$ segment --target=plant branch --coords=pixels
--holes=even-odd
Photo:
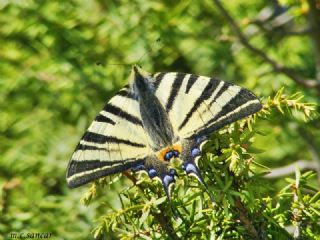
[[[311,161],[303,160],[299,160],[295,162],[288,165],[277,168],[272,169],[270,173],[263,177],[268,178],[279,178],[287,175],[292,174],[295,172],[296,167],[298,167],[301,171],[304,170],[308,169],[317,170],[317,164]]]
[[[258,27],[254,28],[249,28],[245,33],[246,36],[250,38],[252,36],[258,36],[256,35],[262,32],[258,30],[262,30],[265,33],[271,35],[278,35],[282,37],[297,36],[310,36],[314,30],[309,27],[291,28],[288,29],[286,28],[285,27],[280,29],[275,27],[261,25],[254,22],[249,22],[254,25]]]
[[[132,181],[135,186],[137,181],[137,180],[133,175],[128,172],[130,171],[125,171],[121,173],[128,178],[128,179]],[[137,187],[142,188],[140,186]]]
[[[176,240],[180,239],[179,238],[176,233],[172,226],[171,222],[171,218],[166,215],[165,213],[166,211],[162,205],[158,205],[158,207],[160,211],[160,213],[157,213],[153,212],[153,214],[163,230],[166,232],[170,239]],[[127,171],[123,172],[123,174],[130,180],[132,181],[134,185],[138,187],[141,191],[143,193],[144,193],[143,189],[140,185],[136,184],[137,182],[136,178],[131,174]]]
[[[285,30],[280,34],[287,36],[302,36],[309,35],[311,34],[313,30],[310,28],[299,28],[295,29],[291,29]]]
[[[253,53],[258,56],[264,61],[270,64],[275,72],[281,73],[287,76],[293,80],[297,83],[307,88],[316,88],[320,93],[320,82],[318,82],[314,80],[301,78],[294,70],[283,65],[279,63],[275,60],[269,57],[265,52],[258,48],[252,45],[243,33],[240,28],[236,22],[231,16],[226,9],[225,9],[220,0],[213,0],[213,1],[224,17],[226,18],[230,25],[232,29],[235,33],[242,44],[244,46]]]
[[[160,212],[161,213],[154,213],[154,215],[161,226],[162,229],[166,232],[170,239],[174,240],[178,240],[179,238],[172,226],[173,225],[169,224],[171,221],[167,216],[165,213],[167,211],[162,207],[164,206],[159,206]]]
[[[251,222],[248,217],[247,210],[243,205],[241,202],[240,198],[237,198],[235,202],[235,204],[237,208],[239,211],[239,216],[240,220],[243,224],[246,229],[251,235],[257,239],[259,239],[259,235],[257,231]]]

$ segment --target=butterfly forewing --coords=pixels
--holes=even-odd
[[[67,182],[70,187],[75,187],[81,185],[98,178],[110,174],[127,170],[143,162],[148,152],[148,147],[146,135],[144,131],[140,116],[139,105],[128,86],[119,91],[106,105],[100,112],[91,124],[78,145],[69,164],[67,175]]]
[[[261,108],[261,104],[254,94],[247,90],[240,87],[217,79],[190,74],[176,73],[157,73],[154,79],[155,93],[166,110],[176,133],[181,138],[192,138],[193,136],[206,134],[207,135],[220,128],[230,123],[257,112]]]

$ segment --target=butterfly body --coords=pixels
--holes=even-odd
[[[161,104],[159,100],[154,94],[154,90],[152,84],[148,78],[148,75],[143,75],[140,73],[138,68],[134,66],[134,70],[133,89],[137,95],[137,100],[139,103],[140,115],[142,120],[143,126],[149,139],[148,145],[155,151],[159,151],[167,146],[171,146],[175,139],[173,129],[170,121],[166,112],[164,108]]]
[[[165,73],[151,74],[144,71],[137,66],[133,66],[130,84],[122,89],[106,105],[96,118],[82,138],[75,151],[69,164],[67,172],[67,180],[69,187],[76,187],[104,176],[128,170],[139,171],[146,171],[150,177],[160,179],[166,193],[170,198],[170,187],[174,182],[177,175],[176,170],[170,167],[170,161],[174,158],[180,158],[182,162],[182,169],[189,175],[195,176],[202,185],[206,187],[196,163],[201,156],[202,147],[211,133],[230,123],[255,113],[261,109],[261,104],[254,94],[247,90],[239,87],[213,78],[181,73]]]

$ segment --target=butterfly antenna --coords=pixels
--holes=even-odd
[[[137,63],[137,65],[141,66],[140,65],[141,62],[145,56],[153,51],[155,44],[157,44],[162,40],[158,37],[156,40],[149,49],[149,50],[144,53],[139,59]]]

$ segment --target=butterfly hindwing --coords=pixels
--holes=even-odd
[[[104,176],[130,169],[144,162],[148,149],[146,135],[143,128],[139,110],[139,104],[135,98],[129,87],[125,87],[107,103],[97,116],[83,136],[74,153],[68,167],[67,174],[68,187],[76,187]]]
[[[211,200],[215,201],[207,186],[196,163],[202,155],[201,149],[210,134],[219,129],[231,123],[255,113],[261,109],[261,104],[255,95],[248,90],[232,84],[216,79],[192,74],[176,73],[171,73],[158,73],[153,75],[152,83],[155,94],[165,109],[167,113],[174,130],[174,134],[178,137],[182,146],[182,151],[180,157],[182,161],[182,167],[186,174],[196,177],[208,192]]]
[[[230,123],[255,113],[261,109],[261,104],[255,95],[248,90],[240,87],[217,79],[190,74],[178,73],[159,73],[154,75],[155,93],[166,110],[176,133],[182,139],[189,139],[201,135],[208,135]]]

